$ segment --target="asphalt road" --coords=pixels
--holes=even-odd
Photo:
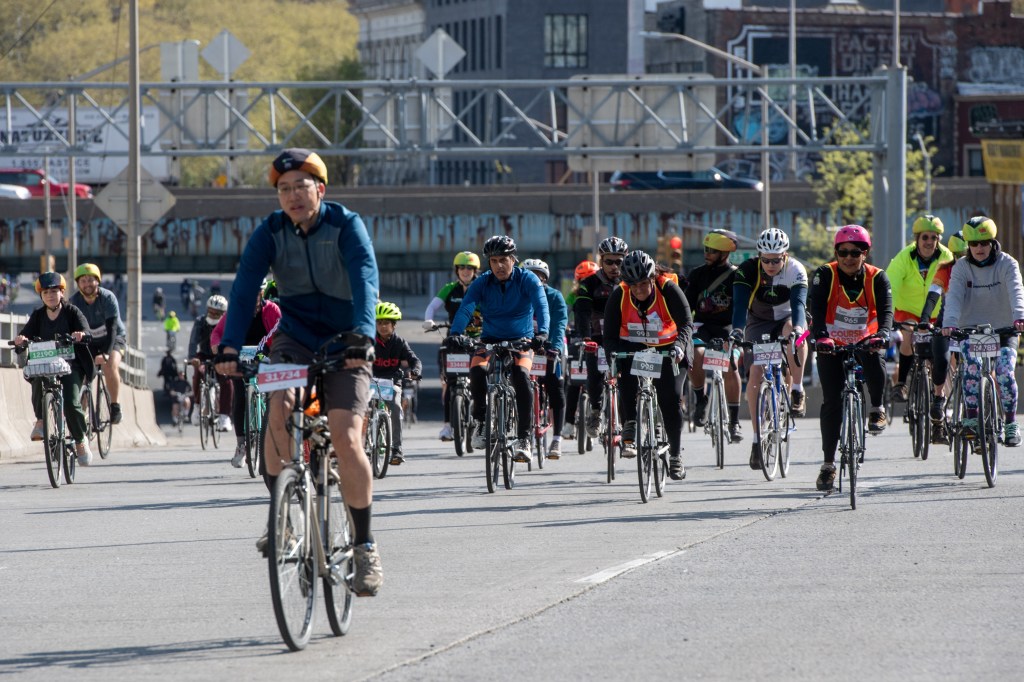
[[[191,427],[163,448],[120,452],[79,473],[75,485],[50,489],[42,462],[4,465],[0,498],[0,674],[26,680],[195,679],[437,680],[806,679],[1017,679],[1024,659],[1020,590],[1022,582],[1022,450],[1003,451],[1003,471],[994,490],[987,488],[975,457],[963,482],[953,477],[949,455],[935,453],[927,462],[914,461],[902,428],[870,440],[857,511],[850,510],[846,495],[823,496],[812,488],[817,469],[817,424],[807,420],[796,433],[791,477],[770,482],[746,466],[747,443],[729,447],[725,470],[716,469],[703,436],[684,436],[689,475],[684,482],[670,482],[665,497],[641,505],[633,463],[623,462],[616,482],[605,484],[601,454],[571,455],[518,477],[515,490],[486,493],[481,457],[456,458],[449,445],[434,440],[439,423],[423,421],[406,435],[408,462],[377,482],[374,525],[387,579],[379,597],[358,600],[350,634],[332,638],[321,608],[313,640],[303,653],[288,653],[274,623],[265,561],[253,549],[265,521],[267,493],[262,483],[229,466],[230,448],[203,452]]]

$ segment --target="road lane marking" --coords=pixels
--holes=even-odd
[[[602,583],[626,572],[641,566],[655,562],[672,555],[682,552],[686,550],[673,550],[669,551],[662,551],[615,566],[576,580],[573,582],[577,583],[594,585]]]

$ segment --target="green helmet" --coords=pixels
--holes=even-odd
[[[967,251],[967,243],[963,236],[963,231],[961,230],[951,236],[948,243],[948,247],[955,256],[961,256]]]
[[[975,241],[982,241],[995,239],[997,234],[997,227],[995,223],[992,219],[985,216],[975,216],[968,220],[964,225],[962,230],[965,241],[969,243]]]
[[[398,306],[393,303],[381,301],[376,305],[375,314],[375,320],[388,320],[397,321],[402,319],[402,314]]]
[[[912,230],[914,235],[920,234],[924,232],[933,232],[941,235],[944,231],[944,226],[942,220],[935,216],[929,214],[918,217],[913,224]]]
[[[88,275],[94,276],[98,280],[102,280],[100,268],[96,265],[91,263],[83,263],[76,268],[73,275],[74,280],[77,281],[81,276]]]

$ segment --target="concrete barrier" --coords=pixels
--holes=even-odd
[[[30,441],[30,435],[35,419],[31,404],[31,385],[23,378],[21,370],[9,368],[0,368],[0,385],[3,407],[0,411],[0,464],[8,462],[42,460],[42,443]],[[122,384],[120,399],[123,417],[122,422],[114,427],[111,448],[116,455],[117,449],[166,445],[165,436],[157,424],[153,394],[150,390],[134,388]]]

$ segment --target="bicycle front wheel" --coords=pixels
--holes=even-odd
[[[964,408],[961,391],[962,385],[962,380],[958,375],[951,393],[952,397],[952,407],[947,430],[951,437],[950,439],[953,458],[954,475],[959,479],[963,479],[966,473],[966,466],[971,446],[963,436],[962,429],[962,423],[964,416]]]
[[[112,440],[111,403],[110,393],[104,381],[100,381],[96,395],[95,412],[95,426],[98,451],[101,459],[106,459],[110,453]]]
[[[247,406],[245,442],[247,468],[251,478],[255,478],[259,473],[265,438],[264,429],[265,418],[264,407],[264,401],[258,392],[251,389]]]
[[[329,571],[323,578],[324,596],[328,619],[332,632],[337,636],[346,635],[351,623],[354,594],[349,588],[354,575],[352,536],[347,514],[339,485],[336,481],[329,481],[324,487],[322,504],[325,510],[322,534]]]
[[[75,480],[77,461],[77,454],[75,445],[68,439],[63,440],[63,471],[64,481],[68,484],[73,484]]]
[[[588,446],[590,440],[585,427],[586,416],[589,415],[589,398],[584,386],[580,391],[580,395],[577,407],[575,425],[575,434],[578,454],[582,455],[591,448]]]
[[[43,421],[44,435],[43,444],[48,476],[52,487],[59,488],[61,484],[61,471],[64,454],[63,421],[62,410],[54,393],[47,391],[43,395]]]
[[[488,404],[485,425],[485,471],[487,479],[487,488],[489,493],[495,492],[499,475],[501,451],[504,447],[504,439],[499,439],[500,424],[497,412],[500,407],[500,401],[494,393],[488,397]]]
[[[605,394],[604,410],[607,421],[604,425],[604,432],[603,436],[607,458],[607,482],[612,482],[615,478],[615,461],[621,445],[621,437],[617,432],[617,393],[609,390]]]
[[[912,415],[910,419],[913,451],[914,457],[923,460],[927,460],[930,435],[930,418],[927,413],[928,409],[928,379],[923,363],[919,360],[912,373],[908,406],[908,414]]]
[[[501,458],[503,482],[506,489],[512,489],[515,484],[515,467],[516,463],[513,458],[514,452],[514,442],[508,434],[518,434],[517,420],[512,407],[514,403],[512,396],[505,395],[502,401],[503,405],[501,412],[504,416],[504,431],[505,435],[503,439],[504,446],[501,450]]]
[[[637,450],[637,458],[638,476],[641,501],[646,504],[650,497],[653,462],[656,447],[653,424],[653,406],[649,397],[641,395],[638,400],[635,439],[634,444]]]
[[[207,398],[209,402],[209,436],[214,448],[219,448],[220,433],[217,427],[219,398],[219,391],[216,384],[212,384],[209,389]]]
[[[720,374],[716,375],[711,387],[711,399],[709,403],[709,413],[708,417],[712,436],[712,442],[715,450],[716,464],[719,469],[724,469],[724,447],[727,439],[726,431],[727,408]]]
[[[199,433],[201,446],[203,450],[207,450],[207,445],[209,438],[209,430],[212,424],[213,417],[208,397],[208,392],[203,384],[201,384],[201,394],[197,397],[198,404],[193,408],[199,410]]]
[[[778,463],[779,430],[778,409],[771,387],[768,383],[763,383],[759,390],[758,401],[758,427],[760,436],[761,452],[761,469],[766,480],[772,481],[777,473]]]
[[[464,456],[466,449],[465,444],[469,441],[466,437],[466,432],[468,424],[468,403],[463,395],[458,392],[453,385],[447,389],[453,392],[451,399],[450,407],[449,422],[451,426],[456,454],[460,457]]]
[[[313,625],[317,586],[318,568],[308,515],[311,508],[310,490],[295,469],[287,468],[279,475],[271,501],[268,524],[268,555],[271,593],[275,615],[280,632],[287,646],[294,651],[302,650],[309,641]]]
[[[854,395],[848,394],[844,399],[845,442],[844,446],[849,488],[851,509],[856,509],[856,487],[860,457],[863,447],[863,421],[861,404]]]
[[[986,375],[982,378],[978,417],[979,429],[978,437],[981,443],[981,454],[984,473],[988,487],[994,487],[998,473],[998,447],[999,441],[998,416],[996,411],[999,410],[994,379],[990,375]]]
[[[80,403],[85,416],[85,438],[90,441],[94,440],[98,440],[98,434],[95,428],[96,422],[94,412],[94,405],[90,386],[88,382],[83,382],[82,388],[80,392]]]
[[[784,393],[781,398],[780,404],[779,425],[778,462],[778,468],[782,478],[786,478],[788,475],[790,459],[790,448],[792,432],[795,430],[795,419],[792,414],[791,402],[789,396]]]

